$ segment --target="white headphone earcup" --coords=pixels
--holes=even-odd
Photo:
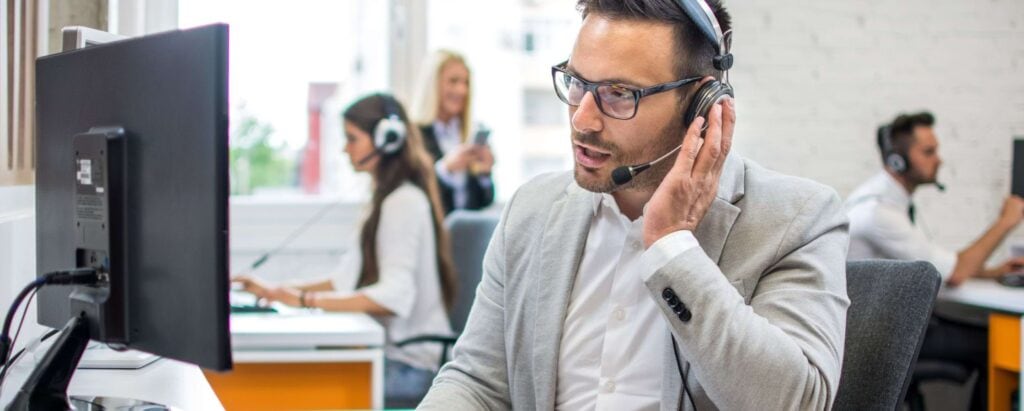
[[[407,130],[405,125],[397,115],[392,115],[381,120],[374,129],[374,145],[381,154],[393,154],[400,150],[405,142]]]

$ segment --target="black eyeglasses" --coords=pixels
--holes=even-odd
[[[640,99],[647,96],[678,88],[699,81],[703,77],[692,77],[639,89],[620,84],[610,83],[592,83],[581,79],[567,72],[567,61],[552,67],[552,76],[556,93],[562,102],[577,108],[588,91],[594,95],[597,105],[601,112],[610,117],[623,120],[632,119],[636,114]]]

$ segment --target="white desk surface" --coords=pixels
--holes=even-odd
[[[385,335],[383,327],[369,316],[361,313],[328,313],[312,310],[279,308],[280,313],[256,313],[232,314],[230,321],[233,352],[245,350],[305,350],[321,348],[350,348],[383,347],[385,343]]]
[[[255,313],[233,314],[230,320],[231,327],[233,360],[236,364],[251,363],[317,363],[340,362],[368,362],[372,364],[372,409],[383,408],[383,380],[385,333],[383,327],[369,316],[362,313],[333,313],[275,305],[279,313]]]
[[[968,305],[985,309],[1010,313],[1020,315],[1024,314],[1024,288],[1014,288],[1004,286],[992,280],[978,279],[970,279],[954,289],[945,285],[939,292],[938,299],[945,301]]]
[[[164,358],[137,370],[76,370],[72,378],[68,391],[70,395],[119,397],[142,400],[165,405],[184,410],[224,410],[200,369],[196,366]],[[6,405],[14,396],[30,373],[34,364],[28,357],[21,359],[11,371],[0,393],[0,404]]]

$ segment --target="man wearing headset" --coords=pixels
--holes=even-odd
[[[731,409],[830,409],[837,392],[844,344],[846,309],[845,259],[848,241],[846,222],[836,192],[819,184],[773,172],[730,152],[736,115],[726,72],[733,63],[729,48],[730,17],[718,0],[578,0],[583,22],[568,61],[551,68],[556,95],[569,106],[575,172],[543,175],[524,185],[507,205],[485,256],[483,276],[465,329],[454,350],[453,360],[443,367],[420,408],[443,410],[510,409]]]
[[[912,199],[913,192],[921,185],[934,184],[945,190],[936,180],[941,161],[938,151],[939,144],[933,129],[934,117],[928,112],[901,114],[890,124],[879,127],[877,141],[886,168],[853,191],[845,205],[850,219],[850,259],[878,258],[908,260],[924,260],[932,263],[948,285],[955,286],[972,277],[996,278],[1020,268],[1024,259],[1012,259],[998,266],[987,269],[983,265],[1008,233],[1024,219],[1024,199],[1013,195],[1006,199],[998,219],[980,238],[959,252],[947,250],[929,240],[917,220]]]
[[[1005,200],[999,218],[980,238],[959,252],[948,250],[931,241],[922,229],[912,201],[913,192],[921,185],[934,184],[945,190],[936,180],[941,161],[938,151],[939,144],[933,128],[935,120],[930,112],[898,115],[891,123],[879,127],[876,138],[885,169],[854,190],[845,204],[850,221],[850,240],[849,259],[871,259],[925,260],[932,263],[949,286],[957,286],[969,278],[996,278],[1024,267],[1024,258],[1013,258],[1000,265],[986,269],[984,265],[998,245],[1024,218],[1024,199],[1013,195]],[[984,409],[987,395],[987,331],[983,325],[971,324],[938,312],[931,318],[919,358],[957,362],[980,372],[973,391],[971,409]]]

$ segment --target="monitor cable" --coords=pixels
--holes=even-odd
[[[675,357],[675,362],[682,381],[683,395],[688,399],[691,406],[694,411],[698,410],[688,388],[687,377],[686,373],[684,373],[680,358],[678,345],[674,335],[671,336],[673,347],[673,353]],[[679,409],[682,409],[682,399],[680,399]]]
[[[0,336],[0,364],[3,368],[0,372],[0,389],[4,380],[15,359],[23,353],[24,349],[12,357],[11,354],[21,330],[32,299],[39,289],[47,285],[76,285],[95,284],[99,282],[98,271],[94,268],[89,267],[63,271],[58,271],[47,273],[37,278],[24,287],[15,298],[5,318]],[[10,338],[10,329],[22,302],[28,299],[14,338]],[[53,334],[59,330],[52,330]],[[43,339],[50,337],[45,335]]]

